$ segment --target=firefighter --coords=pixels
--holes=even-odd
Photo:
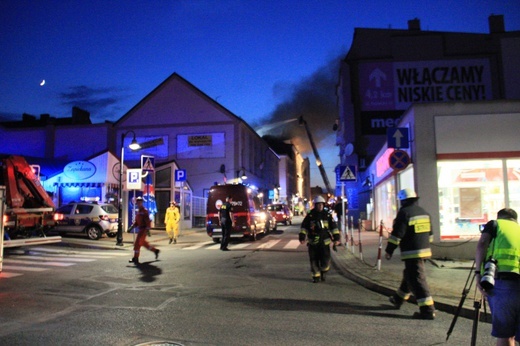
[[[176,205],[175,201],[171,201],[169,206],[166,211],[165,219],[166,231],[170,239],[169,243],[170,245],[173,241],[176,245],[179,232],[179,228],[180,214],[179,210]]]
[[[221,241],[220,250],[225,251],[229,251],[228,246],[231,233],[232,229],[235,227],[235,223],[232,202],[233,199],[231,195],[226,197],[226,202],[222,204],[219,210],[219,216],[220,222],[222,229],[222,237]]]
[[[301,225],[301,229],[299,235],[299,240],[301,244],[307,243],[313,282],[325,281],[325,274],[329,271],[331,263],[331,258],[330,247],[331,241],[335,246],[340,244],[340,233],[332,216],[325,208],[325,199],[321,196],[317,196],[314,200],[314,207],[305,217]]]
[[[413,318],[431,320],[435,319],[435,313],[434,302],[429,289],[426,279],[424,260],[432,256],[430,244],[433,238],[431,226],[430,215],[422,208],[418,204],[418,195],[411,189],[407,188],[399,191],[398,196],[401,206],[393,222],[393,228],[389,238],[385,251],[385,259],[391,259],[394,251],[399,246],[401,253],[401,259],[405,262],[405,267],[401,284],[397,291],[389,298],[391,304],[398,310],[405,300],[409,299],[412,293],[415,297],[420,310],[413,315]]]
[[[160,250],[149,244],[146,239],[147,234],[150,230],[151,222],[148,211],[144,206],[142,197],[137,197],[136,202],[138,210],[135,221],[130,227],[130,229],[136,226],[138,227],[138,233],[134,245],[134,257],[128,262],[138,265],[139,263],[140,248],[143,246],[149,250],[155,253],[155,258],[158,259],[159,254]]]

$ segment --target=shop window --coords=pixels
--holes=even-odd
[[[512,160],[506,160],[508,184],[509,207],[520,213],[520,159]]]
[[[480,236],[479,225],[495,218],[497,211],[505,207],[508,203],[505,199],[504,167],[503,160],[461,160],[459,161],[440,161],[437,165],[438,171],[440,236],[441,240],[450,240],[478,238]]]
[[[395,183],[395,179],[389,179],[383,183],[378,185],[375,190],[376,210],[376,217],[377,227],[379,226],[379,222],[382,221],[384,225],[387,230],[391,231],[393,219],[396,217],[397,209]]]

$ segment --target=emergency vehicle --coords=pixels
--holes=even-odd
[[[33,169],[22,156],[6,156],[0,158],[0,186],[5,186],[5,207],[2,221],[5,234],[2,233],[3,247],[17,246],[48,243],[61,241],[61,237],[47,237],[47,232],[54,227],[54,222],[53,217],[55,210],[55,206],[52,200],[41,184],[38,176],[34,173]]]
[[[226,200],[227,195],[232,197],[233,214],[235,221],[235,227],[231,230],[230,238],[248,238],[254,241],[257,239],[257,235],[262,233],[266,234],[270,231],[269,227],[270,223],[267,220],[266,211],[261,210],[260,202],[254,190],[242,184],[228,184],[224,185],[218,185],[212,186],[209,192],[207,203],[206,227],[208,236],[212,237],[213,241],[217,243],[220,242],[222,235],[221,226],[219,218],[219,209]]]

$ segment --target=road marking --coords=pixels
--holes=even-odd
[[[300,244],[299,240],[291,240],[284,246],[282,247],[285,249],[295,249],[302,245],[303,244]]]
[[[23,274],[18,273],[2,272],[4,271],[0,272],[0,278],[10,278],[23,275]]]
[[[66,261],[77,262],[92,262],[97,260],[95,259],[87,258],[67,257],[60,257],[42,256],[34,255],[36,256],[26,255],[22,255],[20,256],[16,256],[17,259],[31,259],[47,261],[60,261],[64,259],[66,259]]]
[[[33,247],[29,250],[30,252],[34,251],[47,252],[59,254],[66,255],[80,254],[84,256],[87,255],[96,255],[107,256],[107,253],[111,256],[127,256],[128,254],[126,251],[114,250],[112,252],[108,252],[110,250],[104,251],[88,251],[88,250],[83,252],[73,251],[65,251],[60,249],[48,248],[37,247]]]
[[[187,247],[181,249],[184,250],[195,250],[207,245],[211,244],[215,244],[212,242],[205,242],[207,243],[202,243]]]
[[[21,266],[3,265],[3,269],[18,271],[28,271],[39,272],[48,270],[48,268],[35,267]]]
[[[264,249],[268,249],[273,247],[278,244],[281,240],[282,239],[277,239],[275,240],[268,240],[268,242],[262,244],[259,248]]]
[[[45,262],[37,261],[39,262],[33,261],[21,260],[6,258],[8,259],[4,259],[4,263],[13,263],[28,264],[42,266],[46,266],[65,267],[75,265],[76,263],[55,262]]]
[[[253,247],[257,244],[255,243],[242,243],[238,244],[232,245],[232,248],[235,249],[243,249],[249,247]]]

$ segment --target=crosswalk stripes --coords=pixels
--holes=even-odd
[[[23,275],[30,272],[42,272],[53,268],[68,267],[82,263],[86,263],[118,256],[128,256],[128,251],[96,251],[80,249],[66,250],[50,247],[30,247],[25,249],[19,250],[14,249],[9,252],[10,256],[3,258],[2,269],[0,273],[0,279],[12,278]],[[229,247],[232,250],[271,250],[294,251],[301,250],[306,246],[301,244],[295,239],[282,239],[274,237],[266,237],[254,242],[246,241],[237,243],[232,242]],[[199,250],[220,250],[220,244],[209,241],[184,247],[178,247],[174,248],[182,251]]]
[[[65,250],[57,248],[47,247],[27,247],[29,248],[9,251],[9,256],[3,258],[2,265],[2,272],[0,272],[0,279],[13,278],[28,272],[43,272],[55,268],[72,266],[81,263],[91,262],[102,259],[106,259],[118,256],[128,256],[128,252],[124,251],[102,251],[80,250]]]
[[[306,246],[301,244],[300,244],[299,240],[291,239],[289,240],[285,239],[281,239],[274,238],[270,239],[264,239],[254,242],[247,241],[239,243],[232,243],[228,246],[232,250],[240,250],[244,249],[251,250],[265,250],[269,249],[290,250],[297,250]],[[220,244],[212,242],[206,242],[180,248],[185,251],[202,249],[207,250],[216,250],[220,249]]]

